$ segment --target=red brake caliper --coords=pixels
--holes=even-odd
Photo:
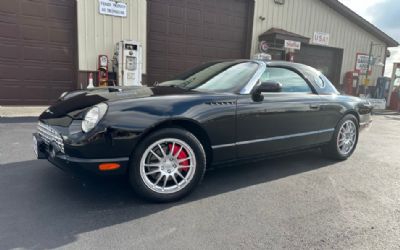
[[[180,150],[180,152],[178,156],[177,157],[178,160],[184,159],[188,157],[188,155],[186,151],[182,147],[182,150],[179,149],[183,146],[179,146],[175,145],[173,149],[173,155],[176,155],[178,152]],[[186,160],[182,162],[181,161],[180,165],[183,166],[189,166],[190,163],[189,160]],[[185,172],[189,170],[189,167],[183,167],[182,170],[182,171],[186,171]],[[171,144],[168,145],[170,151],[172,148],[172,144]]]

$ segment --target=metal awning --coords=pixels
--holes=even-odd
[[[259,41],[267,41],[286,40],[290,40],[308,44],[310,42],[310,38],[294,33],[281,29],[276,28],[272,28],[267,31],[263,33],[259,36]]]

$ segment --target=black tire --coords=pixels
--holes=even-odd
[[[199,140],[191,133],[183,129],[177,128],[165,128],[152,133],[143,139],[135,149],[131,159],[129,170],[129,181],[135,193],[147,200],[154,202],[167,202],[176,201],[187,195],[199,184],[203,177],[206,169],[206,155],[203,147]],[[166,138],[171,138],[180,140],[186,143],[194,153],[196,165],[194,169],[194,173],[191,179],[186,186],[174,193],[160,193],[153,190],[148,187],[141,175],[140,168],[141,160],[146,151],[153,143]]]
[[[336,160],[343,161],[349,158],[354,152],[357,146],[359,137],[359,124],[357,119],[354,115],[350,114],[348,114],[343,117],[336,126],[334,134],[331,141],[326,145],[322,147],[322,151],[325,156],[331,159]],[[341,127],[348,121],[350,121],[354,123],[356,130],[356,136],[354,145],[352,149],[347,153],[342,153],[339,148],[338,143],[338,139]]]

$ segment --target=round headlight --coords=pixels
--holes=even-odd
[[[87,112],[82,123],[82,129],[84,132],[88,132],[94,128],[103,117],[105,114],[108,108],[107,104],[103,103],[101,103],[96,105],[87,111]]]

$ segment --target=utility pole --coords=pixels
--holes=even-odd
[[[369,85],[369,78],[368,80],[369,75],[369,71],[371,64],[372,54],[372,50],[374,45],[373,42],[371,42],[369,51],[367,67],[365,77],[364,90],[364,94],[366,97],[367,93],[367,85]]]

